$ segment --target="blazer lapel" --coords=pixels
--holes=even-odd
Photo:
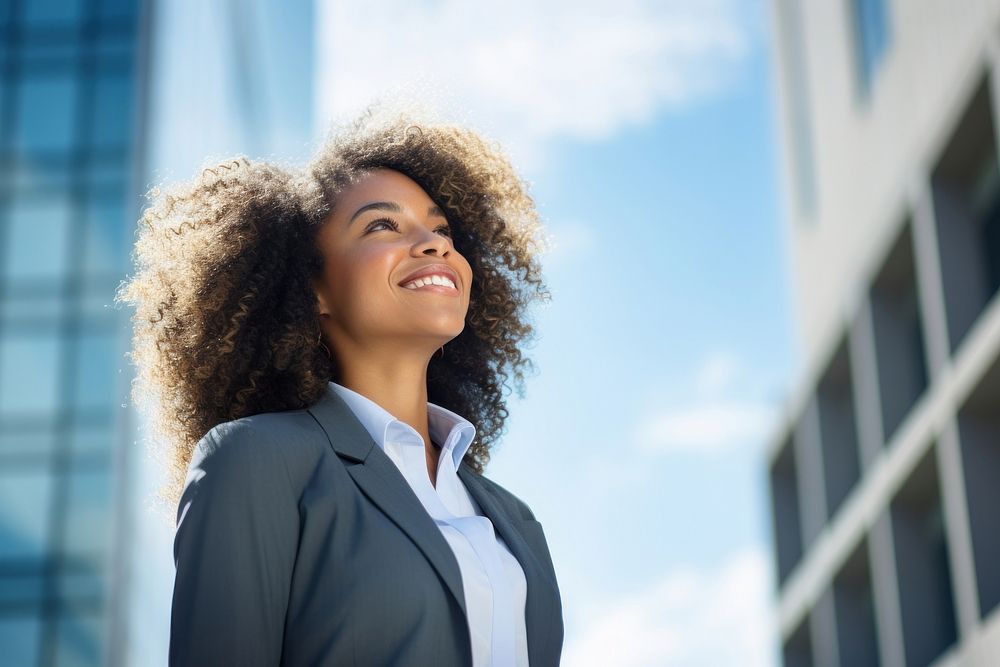
[[[547,630],[551,627],[551,619],[562,613],[557,604],[559,594],[555,583],[521,533],[521,526],[529,520],[511,515],[500,498],[488,489],[479,475],[463,462],[458,469],[459,476],[472,496],[483,510],[520,564],[524,572],[527,584],[525,615],[529,660],[529,664],[547,664],[547,656],[558,655],[559,647],[551,646],[546,649],[546,645],[556,640],[555,635]]]
[[[422,551],[445,583],[467,619],[467,614],[460,568],[452,550],[431,517],[425,511],[420,501],[398,469],[373,439],[351,410],[333,390],[329,388],[323,397],[308,410],[324,429],[333,448],[341,457],[353,460],[356,464],[345,466],[357,485]]]

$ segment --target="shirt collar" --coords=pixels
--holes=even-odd
[[[399,441],[409,437],[410,442],[422,444],[422,440],[418,432],[409,425],[399,420],[375,402],[363,395],[335,382],[330,381],[329,385],[345,402],[369,433],[374,441],[384,450],[389,437]],[[476,428],[471,422],[452,411],[428,401],[428,428],[431,439],[445,450],[450,451],[456,472],[476,434]]]

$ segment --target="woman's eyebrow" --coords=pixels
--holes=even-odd
[[[352,216],[348,223],[348,227],[353,223],[355,219],[368,210],[383,210],[401,214],[402,210],[398,203],[387,201],[376,201],[361,206]],[[446,217],[442,209],[436,205],[431,205],[428,209],[427,216],[433,216]]]

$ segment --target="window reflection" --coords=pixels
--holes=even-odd
[[[38,664],[39,654],[39,642],[41,631],[41,621],[36,615],[31,616],[7,617],[0,617],[0,644],[3,648],[4,660],[10,660],[11,665],[33,665]]]
[[[109,546],[111,520],[109,514],[111,483],[109,469],[106,463],[100,463],[74,467],[69,476],[69,499],[67,505],[67,513],[65,543],[65,554],[72,556],[86,556],[96,562],[100,562],[106,557]]]
[[[108,408],[113,405],[115,385],[117,378],[117,368],[125,366],[125,360],[116,359],[115,351],[116,335],[112,332],[99,332],[81,333],[76,341],[76,371],[74,401],[75,408],[85,410],[96,408]]]
[[[94,148],[120,148],[126,145],[130,137],[132,107],[130,103],[131,87],[129,72],[126,67],[117,66],[101,71],[95,83],[93,123],[91,136]]]
[[[25,21],[30,25],[39,25],[57,23],[65,23],[81,19],[82,0],[32,0],[23,5],[22,11]]]
[[[16,467],[7,465],[0,469],[0,559],[12,559],[17,558],[40,559],[46,556],[48,545],[49,518],[52,495],[52,480],[48,469],[39,467]]]
[[[3,371],[0,375],[0,418],[33,417],[50,421],[56,412],[58,397],[58,377],[60,350],[59,339],[54,331],[37,332],[29,338],[9,336],[0,340],[0,367]]]
[[[102,638],[106,621],[98,611],[68,609],[60,614],[57,651],[57,661],[59,665],[85,666],[102,664]]]
[[[84,271],[89,275],[96,275],[112,273],[116,274],[124,271],[129,252],[126,246],[126,237],[123,231],[125,219],[125,197],[118,191],[108,193],[94,194],[87,206],[86,219]]]
[[[15,131],[15,145],[20,153],[26,154],[55,151],[68,151],[73,143],[75,114],[78,86],[78,82],[71,71],[37,74],[20,82],[17,119]]]
[[[46,195],[21,195],[14,200],[9,212],[9,231],[4,270],[8,278],[13,280],[36,279],[59,279],[65,273],[71,220],[73,211],[66,193],[53,193]]]

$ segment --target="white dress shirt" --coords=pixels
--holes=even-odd
[[[442,446],[437,468],[436,487],[430,480],[423,439],[413,427],[397,419],[372,400],[335,382],[329,383],[345,402],[377,443],[398,468],[451,547],[461,571],[472,649],[473,667],[528,667],[525,619],[526,580],[521,566],[467,490],[456,471],[476,434],[475,426],[460,415],[428,401],[428,427],[432,441]]]

